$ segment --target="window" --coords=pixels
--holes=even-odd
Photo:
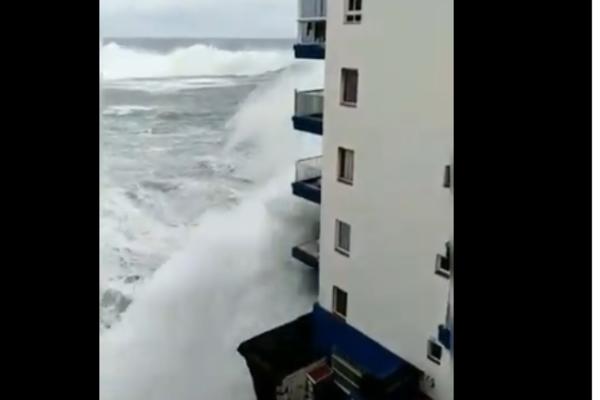
[[[437,364],[441,364],[442,353],[442,349],[441,345],[436,342],[435,340],[431,339],[428,342],[427,358],[433,362]]]
[[[450,264],[450,243],[446,241],[445,247],[446,245],[446,254],[444,255],[438,254],[436,258],[435,273],[444,277],[450,277],[450,271],[451,273]]]
[[[451,173],[450,166],[448,165],[446,165],[444,169],[444,179],[443,184],[444,188],[450,188],[451,186]]]
[[[354,150],[345,149],[340,147],[338,150],[338,181],[351,185],[353,182],[354,156]]]
[[[341,317],[345,318],[347,314],[347,293],[343,290],[333,285],[333,312],[337,315]]]
[[[358,78],[358,70],[354,69],[350,69],[342,68],[342,105],[356,106],[357,100]]]
[[[345,0],[346,4],[345,14],[344,19],[345,23],[352,24],[357,24],[361,22],[362,18],[362,0]]]
[[[336,219],[335,236],[335,250],[339,252],[344,255],[348,256],[350,252],[350,239],[351,229],[350,225],[346,223]]]

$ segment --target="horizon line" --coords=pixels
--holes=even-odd
[[[258,40],[296,40],[296,37],[245,37],[223,36],[140,36],[118,35],[106,35],[100,38],[103,39],[235,39]]]

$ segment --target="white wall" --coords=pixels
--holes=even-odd
[[[444,166],[451,163],[453,147],[453,2],[448,0],[363,0],[362,24],[343,25],[343,0],[328,0],[324,134],[323,139],[323,187],[321,213],[320,303],[331,310],[331,287],[335,284],[348,292],[348,322],[435,378],[436,386],[429,394],[435,399],[453,399],[452,367],[449,353],[445,349],[440,367],[428,360],[426,352],[428,338],[437,336],[437,326],[445,321],[446,305],[449,297],[450,281],[434,274],[436,253],[444,253],[444,243],[452,239],[453,209],[451,191],[442,187]],[[359,69],[358,107],[354,108],[340,106],[341,67]],[[336,181],[337,146],[355,150],[354,185],[350,187]],[[334,251],[334,222],[336,218],[351,224],[351,256],[346,257]]]

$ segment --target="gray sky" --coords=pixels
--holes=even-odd
[[[296,36],[297,0],[100,0],[100,20],[102,36],[185,37],[262,37],[291,38]]]

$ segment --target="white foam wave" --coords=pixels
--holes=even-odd
[[[123,79],[108,81],[104,84],[104,89],[137,90],[152,93],[170,93],[185,90],[197,89],[209,87],[225,87],[237,84],[234,79],[223,77],[212,77],[210,78],[190,78],[168,79]]]
[[[190,77],[204,75],[211,76],[256,75],[271,71],[278,70],[291,64],[293,60],[291,51],[263,50],[251,50],[231,51],[201,44],[197,44],[186,48],[177,49],[167,54],[155,53],[121,46],[115,43],[109,43],[101,48],[101,69],[104,80],[135,78]]]
[[[106,116],[111,115],[122,116],[132,114],[138,112],[142,112],[151,111],[155,108],[146,106],[134,105],[114,105],[116,106],[111,106],[107,108],[103,111],[102,115]]]
[[[279,76],[275,83],[259,89],[247,99],[229,125],[231,142],[222,156],[236,159],[236,166],[243,176],[257,185],[251,194],[247,194],[237,206],[206,212],[181,242],[178,251],[148,279],[136,288],[133,301],[118,324],[102,333],[100,340],[100,396],[102,400],[231,399],[254,399],[250,378],[242,358],[235,352],[239,343],[255,334],[287,321],[308,310],[316,295],[314,271],[291,259],[290,248],[315,236],[314,225],[318,220],[319,208],[292,196],[290,187],[295,161],[307,154],[314,155],[321,147],[304,135],[292,130],[290,118],[293,110],[293,87],[314,87],[323,76],[319,65],[292,69]],[[197,196],[189,201],[198,202]]]
[[[101,398],[113,400],[180,399],[252,399],[252,388],[243,360],[236,352],[237,345],[248,337],[307,311],[314,300],[314,288],[306,281],[313,278],[312,271],[289,260],[289,249],[306,238],[308,216],[303,208],[308,206],[288,194],[289,175],[288,171],[268,189],[260,191],[233,210],[208,214],[201,221],[194,237],[185,249],[173,257],[155,273],[151,280],[142,287],[120,323],[101,336]]]
[[[273,176],[273,172],[285,165],[293,166],[295,161],[303,157],[319,155],[321,147],[321,139],[318,135],[303,134],[293,129],[291,118],[294,108],[294,89],[303,89],[320,87],[323,83],[323,70],[322,65],[307,62],[297,64],[286,70],[272,83],[259,87],[247,98],[233,118],[228,122],[227,126],[232,132],[227,145],[229,152],[238,147],[247,148],[247,157],[240,159],[239,173],[255,181],[268,180]]]

